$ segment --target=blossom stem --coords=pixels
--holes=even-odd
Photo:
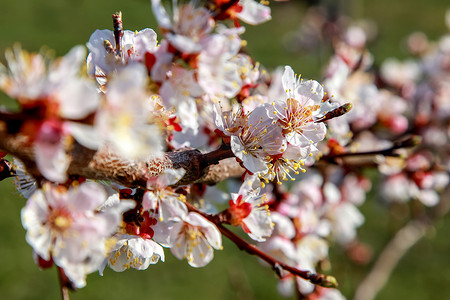
[[[236,244],[238,248],[252,255],[258,256],[269,264],[280,277],[281,273],[281,268],[288,272],[309,281],[314,284],[325,287],[335,288],[338,284],[334,277],[302,270],[288,265],[276,259],[264,252],[254,245],[249,243],[232,232],[228,229],[224,227],[217,216],[218,215],[210,215],[202,212],[189,203],[186,203],[189,211],[197,212],[215,224],[221,232],[226,237]]]
[[[67,287],[63,286],[61,287],[62,299],[65,300],[70,300],[68,289]]]
[[[229,9],[237,3],[240,1],[238,0],[231,0],[225,3],[220,6],[219,7],[216,12],[215,18],[218,19],[219,19],[225,15],[228,9]]]
[[[61,291],[61,299],[64,300],[70,300],[69,292],[69,288],[72,288],[70,280],[67,277],[62,268],[58,267],[57,268],[58,275]]]

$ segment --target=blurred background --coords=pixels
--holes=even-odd
[[[196,269],[189,267],[185,261],[178,261],[166,250],[166,262],[149,267],[146,271],[129,270],[123,273],[116,273],[108,268],[102,278],[97,274],[89,274],[87,287],[71,295],[71,299],[180,299],[275,299],[282,298],[277,291],[277,278],[272,270],[261,265],[257,259],[239,251],[235,245],[225,240],[223,251],[215,251],[215,259],[204,268]],[[48,0],[42,1],[30,0],[12,1],[0,0],[3,15],[0,19],[0,54],[17,42],[30,51],[37,51],[43,46],[54,50],[57,56],[63,55],[76,44],[85,44],[96,29],[112,29],[111,14],[118,10],[123,12],[124,29],[139,30],[148,27],[157,30],[148,0]],[[448,32],[444,20],[445,10],[450,7],[448,0],[408,1],[373,0],[333,1],[324,1],[334,7],[333,13],[345,15],[355,20],[366,19],[376,23],[377,38],[368,46],[373,54],[377,66],[387,57],[408,58],[405,45],[406,37],[414,31],[423,31],[431,41]],[[14,190],[12,179],[0,182],[1,207],[0,212],[0,299],[60,299],[56,269],[40,271],[32,260],[32,251],[25,241],[25,233],[20,221],[20,210],[26,202]],[[322,45],[314,46],[311,51],[300,50],[296,39],[307,10],[307,2],[320,2],[294,0],[289,2],[272,3],[272,21],[256,27],[248,25],[244,37],[248,42],[247,50],[256,60],[269,69],[289,64],[304,77],[319,80],[331,53],[329,47]],[[450,217],[435,225],[435,229],[411,249],[401,261],[377,299],[444,299],[450,295]],[[367,221],[359,231],[361,242],[371,245],[375,257],[400,226],[399,220],[391,215],[377,199],[377,187],[375,183],[368,199],[361,209]],[[340,289],[345,296],[351,298],[356,286],[371,266],[371,261],[366,265],[359,265],[349,260],[344,252],[337,247],[331,247],[331,268],[329,272],[335,276],[340,284]],[[7,97],[1,94],[0,103],[8,103]],[[0,59],[4,64],[3,53]]]

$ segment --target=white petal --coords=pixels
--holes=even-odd
[[[151,0],[152,4],[152,8],[154,16],[155,16],[159,26],[166,29],[171,29],[172,27],[171,21],[165,9],[161,3],[161,0]]]
[[[186,170],[182,168],[174,169],[170,168],[165,170],[164,171],[161,175],[159,175],[157,180],[159,184],[163,186],[167,186],[172,185],[176,183],[183,177],[186,172]]]
[[[418,195],[419,200],[426,206],[431,207],[437,205],[439,202],[439,196],[436,191],[432,190],[421,190],[419,194]]]
[[[55,91],[54,95],[59,101],[60,115],[65,118],[72,119],[82,119],[95,111],[98,106],[100,98],[95,84],[87,79],[77,78],[72,78],[70,82],[66,82]]]
[[[157,44],[157,36],[154,30],[147,28],[138,32],[135,36],[135,40],[134,45],[136,52],[137,53],[141,56],[155,48]],[[142,56],[141,59],[143,58]]]
[[[82,145],[88,148],[93,150],[97,150],[103,143],[103,139],[97,129],[97,128],[89,125],[73,122],[66,122],[68,130],[73,137]]]
[[[43,143],[36,142],[34,148],[36,159],[36,163],[39,170],[42,174],[45,177],[49,180],[60,183],[64,183],[67,179],[67,175],[66,171],[69,166],[70,162],[70,158],[65,151],[65,146],[62,137],[60,142],[52,145],[48,143],[42,142]]]
[[[187,253],[186,250],[187,245],[185,233],[180,230],[185,226],[181,223],[174,224],[173,228],[170,234],[170,239],[171,251],[174,255],[176,257],[179,259],[184,259]]]
[[[171,196],[169,196],[160,200],[159,205],[160,205],[159,216],[160,220],[178,220],[182,219],[187,215],[188,211],[186,205],[180,200],[175,197]]]
[[[104,47],[104,41],[106,40],[110,41],[114,48],[115,45],[113,31],[105,29],[103,30],[96,30],[90,37],[87,46],[90,51],[90,56],[89,54],[91,64],[89,70],[88,69],[89,74],[94,75],[95,70],[94,69],[95,65],[99,66],[105,74],[109,74],[110,72],[114,70],[106,61],[106,57],[109,56]]]
[[[290,91],[293,92],[295,88],[296,82],[295,75],[293,69],[289,66],[285,66],[285,70],[282,77],[282,82],[285,93],[286,91]]]
[[[157,224],[152,227],[152,228],[154,232],[153,240],[154,240],[158,243],[164,247],[171,247],[173,246],[171,242],[171,233],[175,230],[172,230],[174,225],[174,223],[169,221],[165,222],[166,221],[158,221]]]
[[[202,267],[208,264],[213,258],[213,250],[210,246],[208,241],[204,238],[199,238],[199,242],[192,250],[191,255],[188,259],[188,263],[193,267]]]
[[[257,25],[265,22],[271,20],[271,10],[269,6],[261,4],[253,0],[242,0],[238,3],[243,7],[242,11],[236,15],[243,21],[251,25]]]
[[[168,39],[174,47],[183,53],[188,54],[196,53],[201,52],[202,48],[200,44],[195,42],[190,38],[182,35],[174,34],[168,34],[167,37]]]
[[[269,212],[263,209],[258,209],[254,208],[248,217],[243,220],[244,224],[247,226],[250,231],[249,236],[253,239],[257,241],[265,241],[265,238],[271,236],[273,229],[273,224]]]
[[[152,191],[146,191],[144,194],[142,203],[144,211],[145,210],[156,209],[158,202],[159,199],[158,198]]]
[[[271,212],[271,217],[273,222],[275,223],[274,234],[281,235],[287,238],[288,239],[292,239],[295,235],[295,228],[290,218],[279,213],[275,212]]]
[[[297,101],[298,100],[299,100],[301,105],[304,106],[319,104],[320,104],[322,99],[323,99],[324,94],[324,90],[321,84],[316,81],[312,80],[308,80],[301,83],[295,91]]]
[[[193,212],[192,212],[187,216],[185,221],[192,225],[201,227],[201,231],[204,235],[208,241],[210,245],[216,249],[220,249],[222,245],[222,238],[220,233],[216,226],[205,218],[200,215],[200,214]]]
[[[73,188],[69,191],[70,203],[74,211],[81,212],[90,211],[94,210],[104,203],[107,198],[106,192],[102,185],[98,183],[94,182],[85,182],[77,187]]]

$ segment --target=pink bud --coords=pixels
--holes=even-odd
[[[404,116],[400,115],[398,115],[391,117],[391,119],[389,121],[389,129],[392,130],[393,133],[399,134],[403,133],[407,130],[408,126],[408,121]]]
[[[55,145],[59,143],[63,134],[62,122],[52,119],[54,120],[47,120],[42,123],[39,129],[39,131],[37,137],[38,142],[48,144]]]

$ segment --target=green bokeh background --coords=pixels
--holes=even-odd
[[[236,246],[225,240],[224,251],[215,251],[215,258],[208,266],[198,269],[190,268],[185,261],[178,261],[166,250],[166,263],[159,263],[145,271],[132,270],[122,273],[116,273],[107,269],[103,278],[96,274],[89,275],[87,287],[71,295],[72,299],[264,299],[281,299],[276,290],[277,279],[271,269],[261,266],[257,259],[239,251]],[[80,0],[12,1],[0,0],[2,15],[0,19],[0,53],[17,41],[26,49],[36,51],[43,45],[55,50],[56,55],[63,55],[76,44],[85,44],[95,29],[111,28],[111,14],[119,9],[123,12],[125,29],[156,28],[148,0],[106,0],[96,1]],[[24,238],[25,233],[20,222],[20,210],[26,202],[14,190],[11,180],[0,182],[1,207],[0,216],[0,299],[56,299],[60,298],[56,270],[40,271],[33,262],[31,251]],[[371,47],[377,63],[390,56],[405,58],[404,39],[409,33],[418,30],[424,31],[433,40],[447,31],[444,22],[444,12],[450,4],[447,0],[355,1],[340,1],[345,13],[355,18],[370,18],[378,24],[379,38]],[[450,217],[438,223],[435,230],[413,247],[401,261],[388,283],[376,299],[445,299],[450,296]],[[326,48],[314,54],[295,54],[287,52],[281,45],[284,34],[298,27],[306,10],[301,0],[288,3],[273,3],[273,21],[257,27],[248,26],[245,36],[248,42],[248,51],[267,68],[288,64],[305,77],[319,79],[328,54]],[[366,217],[366,223],[360,230],[361,240],[372,245],[376,254],[390,238],[399,224],[376,200],[376,186],[362,210]],[[342,292],[350,298],[355,287],[370,266],[358,266],[347,260],[342,252],[336,247],[331,249],[332,274],[336,276],[341,285]],[[7,98],[1,94],[0,103],[7,103]]]

